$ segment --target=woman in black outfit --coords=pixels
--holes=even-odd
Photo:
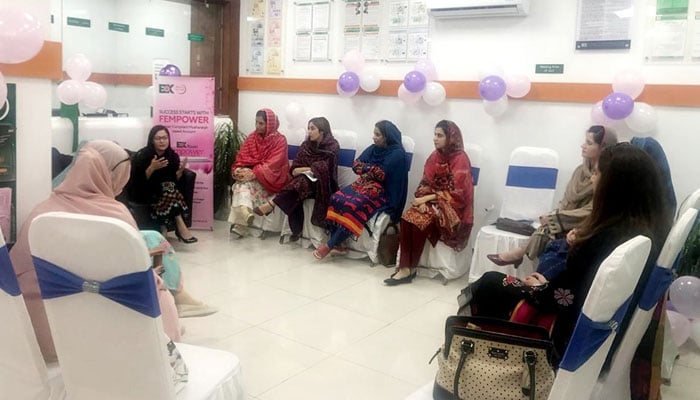
[[[662,184],[657,165],[644,151],[625,142],[605,149],[601,155],[597,171],[592,171],[595,188],[592,212],[577,229],[567,260],[566,268],[557,276],[548,281],[541,274],[535,273],[522,281],[497,272],[488,272],[465,290],[474,315],[508,319],[516,304],[524,299],[540,312],[557,314],[552,334],[555,347],[560,357],[564,354],[586,297],[600,265],[617,246],[638,235],[648,236],[652,242],[652,249],[630,303],[636,304],[648,279],[671,224],[671,216],[667,214],[662,194]],[[620,332],[624,332],[635,307],[630,307],[620,326]]]
[[[170,227],[174,222],[176,237],[185,243],[197,243],[197,238],[192,235],[184,221],[183,216],[191,212],[183,196],[177,188],[176,183],[181,177],[187,161],[181,161],[178,155],[170,146],[170,133],[167,127],[160,125],[156,125],[149,132],[147,146],[139,150],[133,157],[129,189],[130,198],[135,201],[151,204],[152,217],[158,221],[162,227]]]

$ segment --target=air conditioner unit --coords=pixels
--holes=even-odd
[[[430,15],[438,19],[457,18],[493,17],[512,16],[525,16],[529,13],[530,0],[427,0],[427,5]]]

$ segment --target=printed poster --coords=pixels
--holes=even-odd
[[[183,162],[187,162],[187,167],[197,174],[194,193],[192,216],[192,228],[213,230],[213,172],[214,150],[214,103],[215,83],[213,77],[182,77],[160,76],[157,83],[157,88],[155,97],[153,123],[167,126],[171,135],[171,146],[178,154]]]

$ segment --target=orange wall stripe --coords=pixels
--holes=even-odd
[[[152,75],[148,74],[124,74],[102,73],[93,72],[88,79],[100,84],[117,85],[147,86],[152,86]],[[64,75],[64,79],[69,79],[66,73]]]
[[[59,42],[45,41],[39,53],[33,58],[25,62],[16,64],[4,64],[0,63],[0,71],[6,76],[18,77],[41,78],[55,80],[61,79],[62,73],[62,44]]]
[[[596,103],[612,92],[612,85],[608,83],[567,83],[533,82],[530,93],[520,100],[551,102]],[[263,91],[326,94],[336,94],[336,79],[307,79],[252,77],[238,77],[238,90],[243,91]],[[658,106],[700,107],[700,85],[677,85],[647,84],[641,96],[636,100]],[[478,92],[478,81],[439,81],[446,89],[447,98],[472,99],[480,99]],[[380,87],[375,93],[369,94],[359,91],[363,95],[396,96],[398,88],[402,82],[398,80],[383,80]]]

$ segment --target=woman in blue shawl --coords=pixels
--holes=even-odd
[[[329,224],[330,234],[328,242],[314,251],[314,257],[321,259],[331,253],[344,254],[348,251],[340,246],[343,241],[352,235],[359,238],[367,221],[377,212],[386,212],[393,222],[398,222],[405,204],[408,180],[408,167],[407,156],[402,144],[400,131],[392,122],[385,120],[375,123],[373,139],[374,144],[368,147],[353,164],[353,170],[359,177],[354,183],[336,192],[331,197],[326,217]]]

